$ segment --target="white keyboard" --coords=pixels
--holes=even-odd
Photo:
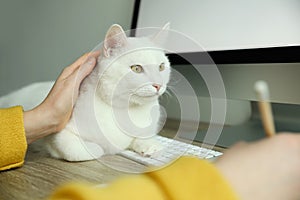
[[[194,156],[203,159],[212,159],[216,157],[220,156],[224,153],[209,149],[190,144],[160,136],[157,136],[157,137],[159,141],[164,147],[162,151],[157,154],[150,157],[145,157],[135,152],[130,150],[126,150],[119,153],[119,155],[121,155],[129,159],[137,162],[147,166],[152,166],[157,167],[162,166],[169,163],[183,155]]]

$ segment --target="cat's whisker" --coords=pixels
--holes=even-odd
[[[167,88],[165,92],[166,96],[171,97],[172,97],[172,95],[169,88]]]
[[[174,86],[175,86],[180,83],[181,80],[182,79],[177,77],[171,76],[169,81],[168,86],[171,86],[169,85]]]
[[[176,87],[171,85],[168,85],[166,92],[167,90],[169,93],[173,91],[176,91]],[[171,96],[172,96],[172,95],[171,94]]]
[[[161,100],[165,100],[167,103],[171,101],[169,100],[174,96],[170,89],[169,90],[169,85],[166,89],[166,90],[162,96],[161,94]]]

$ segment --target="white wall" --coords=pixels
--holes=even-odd
[[[125,30],[130,28],[133,9],[134,4],[134,0],[29,0],[23,1],[15,0],[0,0],[0,96],[10,91],[32,82],[50,80],[56,79],[62,69],[73,61],[82,54],[92,49],[103,40],[105,32],[111,24],[118,23],[122,25]]]

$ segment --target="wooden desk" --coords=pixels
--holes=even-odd
[[[26,158],[25,164],[23,167],[11,170],[0,172],[0,199],[6,200],[45,199],[57,187],[67,182],[74,181],[85,181],[97,184],[107,183],[120,176],[126,174],[126,173],[115,170],[105,165],[98,160],[82,162],[68,162],[52,158],[48,155],[42,152],[34,152],[29,148]],[[131,169],[142,166],[138,164],[119,156],[111,156],[111,158],[107,157],[102,158],[103,162],[108,163],[109,159],[118,166],[121,162],[123,167]]]
[[[140,170],[145,169],[145,166],[139,164],[117,155],[111,156],[106,156],[98,160],[82,162],[68,162],[52,158],[46,152],[36,152],[30,147],[29,147],[26,158],[25,164],[23,167],[11,170],[0,172],[0,200],[13,200],[44,199],[56,189],[59,186],[67,182],[76,181],[84,181],[97,184],[107,183],[126,173],[123,171]],[[161,131],[166,135],[171,135],[175,133],[172,129],[167,131]],[[122,171],[115,170],[106,165],[109,164],[115,166],[118,168],[122,168]]]

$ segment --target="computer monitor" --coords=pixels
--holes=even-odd
[[[300,83],[300,2],[295,0],[257,0],[247,1],[231,0],[227,1],[195,0],[186,1],[176,0],[152,1],[136,0],[132,23],[132,29],[146,27],[160,27],[167,22],[171,22],[171,28],[188,36],[200,44],[208,52],[221,74],[226,91],[227,104],[226,123],[230,128],[224,128],[217,144],[221,146],[229,146],[239,140],[255,140],[264,136],[255,102],[257,99],[253,90],[254,83],[258,80],[264,80],[269,84],[271,95],[270,99],[274,112],[277,131],[300,131],[298,123],[300,119],[300,94],[298,90]],[[173,67],[187,78],[195,90],[198,97],[202,122],[210,122],[210,104],[208,90],[201,76],[196,76],[191,64],[201,67],[210,67],[206,59],[202,59],[206,52],[181,45],[175,53],[169,53],[169,57]],[[180,112],[176,107],[176,103],[168,101],[167,109],[169,118],[178,118]],[[205,136],[204,132],[199,131],[196,140],[203,141]],[[189,96],[188,90],[182,89],[180,95]],[[139,37],[139,29],[133,32]],[[188,121],[190,119],[179,119]],[[181,87],[179,83],[176,87]]]

